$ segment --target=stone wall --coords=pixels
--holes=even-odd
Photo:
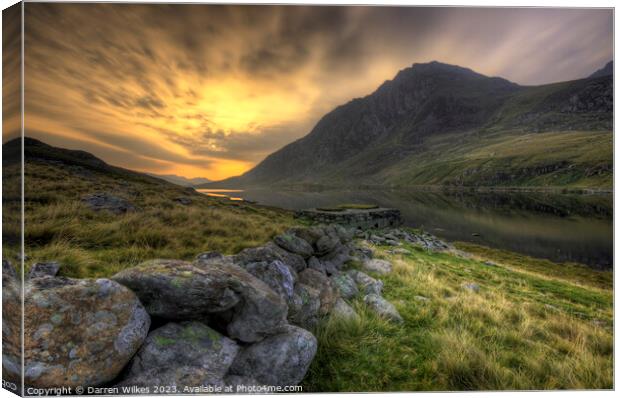
[[[296,213],[296,217],[308,219],[314,222],[326,224],[338,224],[361,229],[384,228],[400,226],[402,223],[400,211],[398,209],[386,208],[377,208],[375,209],[344,209],[337,211],[332,211],[316,209],[301,210]]]

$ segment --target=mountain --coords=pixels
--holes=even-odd
[[[165,175],[161,175],[152,173],[148,173],[151,177],[159,178],[177,185],[188,187],[192,187],[197,185],[204,184],[211,182],[211,180],[204,178],[199,177],[195,178],[188,178],[181,176],[171,174]]]
[[[24,137],[24,144],[23,148],[26,167],[30,164],[47,164],[54,167],[61,167],[72,172],[76,172],[84,176],[89,176],[95,173],[103,174],[131,181],[162,185],[169,185],[169,183],[142,173],[110,165],[93,155],[87,152],[79,150],[73,150],[51,146],[39,140],[29,137]],[[2,148],[3,152],[3,167],[7,167],[12,165],[21,161],[21,138],[17,138],[3,144]]]
[[[609,61],[604,67],[596,71],[589,76],[589,78],[593,78],[613,75],[613,61]]]
[[[462,67],[435,62],[414,65],[399,72],[394,79],[385,82],[373,93],[338,107],[321,118],[309,134],[273,153],[246,174],[206,185],[227,188],[278,185],[294,186],[311,185],[336,186],[487,185],[607,185],[611,168],[610,151],[590,156],[584,164],[571,161],[575,154],[572,145],[582,145],[583,151],[602,152],[595,142],[608,141],[607,136],[591,142],[594,136],[574,136],[573,132],[610,132],[612,128],[613,91],[611,76],[606,76],[540,86],[521,86],[499,77],[488,77]],[[544,156],[545,148],[563,153],[567,149],[566,156]],[[588,181],[588,173],[597,175],[597,181]],[[515,142],[526,136],[528,145]],[[552,180],[538,177],[555,174]],[[522,148],[522,153],[515,153],[516,148]]]

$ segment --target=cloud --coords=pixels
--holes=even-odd
[[[37,131],[39,139],[75,146],[81,144],[105,160],[137,170],[219,179],[243,172],[272,152],[309,132],[322,115],[350,99],[366,95],[402,69],[414,63],[435,60],[466,66],[486,75],[501,76],[522,84],[536,84],[584,77],[612,58],[612,11],[601,9],[552,9],[293,6],[267,6],[27,3],[26,8],[26,130]]]

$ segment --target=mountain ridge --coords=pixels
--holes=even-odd
[[[420,156],[432,150],[436,142],[449,137],[454,143],[503,131],[510,134],[558,131],[598,131],[611,130],[613,102],[612,78],[607,76],[536,86],[522,86],[499,77],[487,77],[470,69],[434,61],[429,63],[413,65],[398,72],[392,80],[386,81],[369,95],[349,101],[323,116],[309,133],[268,156],[254,168],[242,175],[202,186],[234,188],[252,186],[317,184],[338,186],[372,184],[410,185],[424,181],[405,181],[385,175],[385,170],[394,169],[398,164]],[[450,179],[443,181],[426,181],[436,184],[450,184]]]

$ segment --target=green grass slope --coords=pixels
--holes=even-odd
[[[577,265],[552,263],[506,252],[464,244],[459,247],[475,254],[469,258],[448,254],[431,253],[411,247],[409,255],[389,255],[384,248],[379,249],[377,255],[393,260],[395,270],[389,275],[373,275],[385,281],[384,296],[393,303],[404,318],[403,325],[390,323],[369,312],[360,300],[352,303],[360,315],[359,321],[327,320],[317,331],[319,351],[303,383],[306,391],[339,392],[370,391],[404,391],[574,389],[613,388],[613,296],[611,272],[596,272]],[[469,283],[479,283],[480,291],[475,293],[462,287]]]
[[[433,148],[424,153],[404,160],[381,171],[376,178],[395,186],[428,185],[463,186],[537,187],[589,188],[611,189],[613,181],[613,134],[609,132],[581,131],[563,131],[525,134],[496,134],[483,136],[471,135],[467,137],[449,137],[433,142]],[[459,139],[459,145],[454,145],[453,139]]]

